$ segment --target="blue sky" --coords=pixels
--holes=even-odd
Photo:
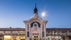
[[[33,14],[33,10],[36,2],[37,6],[39,15],[41,18],[41,14],[43,10],[44,11],[46,12],[48,16],[47,16],[43,19],[48,20],[48,22],[46,26],[48,27],[46,28],[71,28],[71,0],[0,0],[0,27],[3,28],[1,27],[6,28],[12,27],[15,28],[19,27],[17,28],[24,28],[25,26],[23,22],[23,21],[29,19]]]

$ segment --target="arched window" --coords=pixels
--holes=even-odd
[[[35,21],[36,22],[32,22],[31,25],[30,23],[31,27],[37,27],[35,26],[40,27],[40,23]]]
[[[29,37],[29,32],[27,32],[27,37]]]
[[[33,26],[37,27],[39,25],[36,23],[34,23]]]

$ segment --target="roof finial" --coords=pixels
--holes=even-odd
[[[34,13],[38,14],[38,9],[37,11],[36,2],[35,4]]]
[[[36,7],[36,2],[35,4],[35,9]]]

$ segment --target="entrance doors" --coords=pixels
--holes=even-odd
[[[34,35],[33,40],[39,40],[39,39],[38,35]]]
[[[38,36],[34,36],[34,40],[38,40]]]

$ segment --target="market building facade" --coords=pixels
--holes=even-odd
[[[24,22],[25,24],[25,28],[0,28],[0,40],[71,40],[71,28],[46,28],[46,24],[49,22],[46,20],[44,20],[38,16],[38,8],[37,10],[36,5],[34,9],[34,14],[33,15],[29,20],[25,20]]]

